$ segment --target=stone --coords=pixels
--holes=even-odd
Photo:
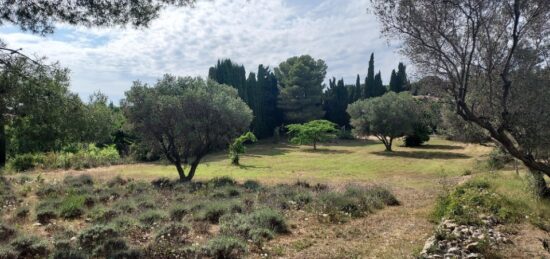
[[[470,243],[465,247],[467,251],[473,251],[477,250],[477,246],[479,245],[479,242],[472,242],[474,243]]]
[[[447,252],[447,253],[452,254],[460,254],[460,249],[457,247],[452,247],[448,249]]]
[[[38,222],[37,222],[32,225],[34,226],[42,226],[42,224]]]

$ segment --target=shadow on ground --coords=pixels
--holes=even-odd
[[[389,157],[399,157],[419,159],[466,159],[470,158],[470,156],[462,154],[448,152],[432,151],[395,151],[391,152],[383,151],[379,151],[377,152],[373,152],[373,154]]]
[[[435,145],[426,144],[428,145],[424,145],[414,148],[421,149],[427,149],[432,150],[430,149],[448,150],[459,150],[464,149],[464,147],[456,145],[441,145],[433,144]]]

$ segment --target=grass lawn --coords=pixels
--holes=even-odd
[[[263,143],[250,146],[241,158],[241,166],[231,166],[226,153],[217,153],[209,156],[199,165],[195,178],[199,180],[205,180],[220,176],[229,176],[240,181],[252,179],[264,182],[284,182],[300,180],[305,180],[313,182],[336,183],[375,181],[387,182],[397,186],[423,185],[423,179],[427,178],[431,179],[446,176],[458,176],[469,170],[475,170],[478,164],[491,149],[480,145],[458,143],[437,138],[433,138],[428,144],[420,148],[412,148],[402,147],[402,142],[397,142],[394,148],[395,152],[385,152],[384,147],[380,142],[372,140],[356,141],[340,141],[331,144],[323,145],[317,151],[313,151],[311,147],[280,144]],[[115,175],[149,180],[161,177],[177,178],[177,173],[174,166],[170,165],[150,164],[135,164],[131,165],[116,166],[87,170],[98,177],[111,177]],[[47,175],[47,177],[58,177],[75,171],[65,171],[60,174]],[[408,182],[404,182],[402,178],[410,178]]]

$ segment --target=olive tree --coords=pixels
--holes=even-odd
[[[347,110],[351,118],[351,125],[353,126],[355,134],[361,136],[374,135],[384,144],[386,151],[392,151],[392,144],[395,139],[414,132],[414,125],[418,120],[417,104],[410,94],[403,92],[398,94],[393,92],[389,92],[380,97],[372,98],[361,100],[349,105]]]
[[[336,124],[326,120],[315,120],[302,124],[293,124],[287,125],[288,133],[291,137],[290,139],[291,143],[298,144],[312,144],[315,151],[317,148],[317,143],[327,141],[336,137],[337,129]]]
[[[140,82],[135,82],[131,89],[125,93],[126,99],[122,101],[124,111],[134,130],[146,144],[162,150],[167,160],[171,162],[177,169],[181,181],[190,181],[193,177],[201,159],[211,151],[226,147],[234,138],[242,134],[248,127],[252,119],[252,113],[248,106],[238,97],[237,91],[233,88],[210,80],[206,81],[200,78],[180,77],[166,75],[152,87]],[[187,164],[190,168],[185,172]]]
[[[548,103],[550,32],[550,5],[547,0],[505,0],[501,1],[487,0],[468,1],[460,0],[372,0],[374,12],[382,23],[383,33],[390,38],[397,38],[403,42],[402,51],[416,66],[421,73],[439,78],[446,82],[445,89],[460,117],[485,129],[490,137],[499,144],[511,155],[523,162],[538,182],[536,192],[541,195],[550,196],[543,175],[550,176],[549,128],[550,120]],[[535,81],[540,88],[531,87]]]

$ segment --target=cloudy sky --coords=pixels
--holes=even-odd
[[[390,44],[379,34],[379,25],[374,16],[367,12],[370,0],[200,0],[195,7],[164,10],[158,19],[145,29],[120,28],[104,29],[77,28],[60,25],[55,34],[44,37],[19,32],[15,27],[5,26],[0,29],[0,36],[10,47],[23,48],[25,53],[48,57],[50,61],[59,61],[61,65],[71,69],[71,88],[86,100],[88,95],[98,90],[106,94],[117,103],[134,80],[153,82],[165,73],[179,75],[206,76],[209,67],[221,58],[230,58],[234,61],[245,65],[247,72],[256,70],[258,64],[275,66],[289,57],[308,53],[317,59],[323,59],[329,67],[327,77],[344,78],[347,83],[353,83],[358,73],[365,77],[370,52],[375,53],[375,70],[381,70],[385,85],[388,81],[391,71],[399,61],[406,61],[396,52],[397,43]]]

